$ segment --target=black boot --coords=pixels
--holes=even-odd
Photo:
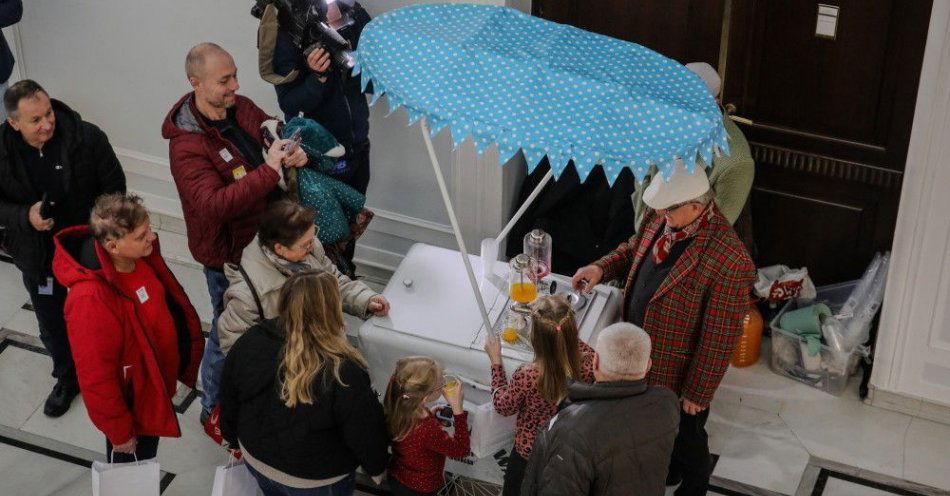
[[[44,407],[44,414],[49,417],[55,418],[61,416],[67,412],[74,398],[79,394],[79,390],[78,386],[75,382],[59,380],[54,386],[52,391],[47,398]]]

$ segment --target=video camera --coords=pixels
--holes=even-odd
[[[271,4],[277,8],[280,28],[289,34],[294,45],[307,57],[315,49],[322,48],[329,53],[333,66],[345,70],[353,69],[354,63],[350,45],[343,35],[354,23],[353,14],[355,0],[256,0],[250,14],[259,19],[263,16],[265,7]],[[340,19],[334,23],[337,27],[331,27],[331,23],[328,19],[329,4],[335,4],[340,13]]]

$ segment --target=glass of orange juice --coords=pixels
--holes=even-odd
[[[522,254],[513,258],[510,263],[509,279],[510,297],[512,300],[523,306],[531,302],[537,298],[537,286],[535,281],[531,277],[531,259],[526,255]]]
[[[457,393],[461,387],[461,382],[459,378],[453,375],[445,375],[443,379],[443,390],[444,394],[448,396],[453,395]]]

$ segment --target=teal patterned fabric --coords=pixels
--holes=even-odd
[[[691,173],[697,157],[710,164],[717,149],[728,155],[728,139],[717,105],[702,80],[684,66],[642,46],[540,19],[506,7],[463,4],[432,4],[403,7],[376,17],[362,31],[353,74],[359,74],[364,88],[372,81],[374,104],[381,94],[387,94],[390,111],[404,105],[411,124],[424,115],[433,134],[449,126],[455,147],[470,135],[479,153],[495,142],[502,165],[521,148],[531,171],[546,155],[557,178],[571,160],[583,181],[595,165],[602,164],[611,184],[626,166],[641,181],[654,163],[667,179],[677,158],[683,159]]]
[[[300,203],[316,209],[317,238],[324,244],[336,243],[350,235],[350,224],[356,214],[365,204],[365,196],[349,186],[325,173],[333,169],[339,158],[328,157],[324,154],[338,145],[331,133],[315,121],[295,116],[284,127],[282,133],[285,138],[291,136],[296,129],[301,129],[301,146],[309,157],[309,165],[298,169],[298,190]]]

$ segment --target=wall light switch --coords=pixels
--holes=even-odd
[[[818,4],[817,19],[815,33],[816,37],[835,39],[839,12],[839,6],[826,4]]]

